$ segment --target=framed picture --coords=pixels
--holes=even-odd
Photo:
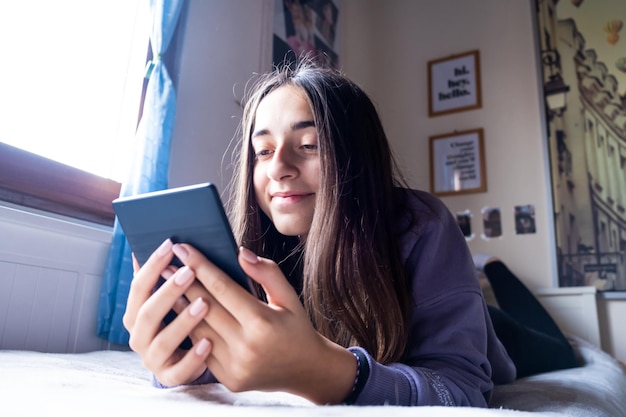
[[[487,192],[484,145],[484,135],[483,128],[475,129],[433,136],[430,137],[429,147],[430,153],[430,170],[431,192],[436,195],[443,196],[457,194]]]
[[[434,60],[428,62],[429,110],[429,117],[442,115],[457,112],[481,108],[480,62],[478,50],[468,52]]]

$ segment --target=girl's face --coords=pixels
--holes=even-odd
[[[319,159],[317,130],[313,120],[313,115],[303,90],[293,86],[282,86],[267,95],[260,103],[257,109],[251,141],[256,158],[253,176],[254,189],[259,206],[272,221],[279,232],[289,236],[305,236],[310,229],[315,207],[316,194],[319,189],[320,163]]]

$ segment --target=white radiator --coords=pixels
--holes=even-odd
[[[111,228],[70,220],[20,208],[12,205],[4,204],[0,206],[0,349],[36,350],[46,352],[82,352],[105,349],[117,348],[96,336],[98,299],[103,271],[111,238]]]

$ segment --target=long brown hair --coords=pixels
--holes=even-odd
[[[285,65],[259,78],[248,93],[241,127],[240,149],[236,155],[236,168],[231,190],[229,213],[236,240],[258,254],[275,260],[301,296],[304,305],[314,326],[322,335],[343,346],[359,345],[366,349],[380,362],[387,363],[398,360],[404,352],[407,340],[410,300],[406,275],[402,263],[395,231],[394,190],[399,183],[395,162],[379,117],[373,104],[361,88],[334,69],[321,67],[305,59],[292,66]],[[305,241],[280,234],[259,207],[255,196],[252,178],[255,161],[250,139],[258,105],[267,94],[284,85],[296,86],[306,93],[311,108],[318,135],[320,158],[320,188],[316,197],[316,207],[310,230]]]

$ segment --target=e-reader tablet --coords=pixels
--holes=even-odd
[[[169,238],[176,243],[188,243],[200,251],[212,262],[248,291],[252,292],[250,282],[238,263],[236,243],[216,187],[211,182],[118,198],[111,202],[131,249],[141,266],[162,242]],[[175,256],[173,264],[179,266],[183,265]]]

